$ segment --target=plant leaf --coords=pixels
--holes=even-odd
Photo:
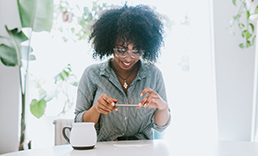
[[[69,72],[65,71],[65,69],[59,74],[60,78],[64,81],[68,79],[67,78],[69,77]]]
[[[16,28],[9,30],[7,26],[5,24],[5,28],[8,33],[10,37],[10,38],[9,42],[11,39],[14,44],[14,42],[17,43],[18,46],[20,43],[28,40],[28,37],[22,32],[24,31],[18,31],[18,28]]]
[[[78,83],[79,82],[75,81],[70,85],[72,85],[76,87],[78,87]]]
[[[6,43],[7,43],[8,46],[12,46],[13,47],[14,46],[13,43],[12,39],[8,37],[0,36],[1,39]]]
[[[16,0],[18,1],[18,5],[20,16],[21,23],[23,28],[28,27],[32,28],[32,30],[36,32],[45,31],[50,31],[52,27],[53,15],[54,5],[53,0]]]
[[[242,33],[242,36],[247,38],[245,39],[247,40],[253,35],[251,34],[250,34],[248,30],[244,30]]]
[[[254,46],[255,42],[256,36],[255,34],[252,40],[252,43]]]
[[[247,9],[246,14],[248,20],[250,16],[250,13]]]
[[[246,40],[247,40],[252,37],[252,34],[249,33],[249,30],[246,35]]]
[[[236,0],[232,0],[232,2],[236,7]]]
[[[245,48],[244,44],[242,43],[238,45],[240,46],[239,47],[243,49],[244,48]]]
[[[251,46],[253,45],[251,43],[248,39],[246,42],[246,48],[250,47]]]
[[[33,61],[31,60],[36,60],[36,59],[35,55],[31,54],[31,53],[33,50],[31,47],[27,46],[22,46],[20,47],[21,49],[21,58],[25,60],[29,60]],[[30,54],[28,55],[28,51]],[[27,57],[29,56],[29,59]]]
[[[20,67],[21,67],[21,53],[20,48],[21,42],[27,41],[28,39],[26,35],[21,31],[17,31],[19,30],[16,28],[15,28],[11,30],[10,31],[6,25],[5,24],[6,31],[7,31],[9,35],[11,40],[12,40],[12,47],[10,47],[10,48],[15,50],[16,54],[17,65]],[[10,56],[12,57],[16,56],[12,54],[12,51],[10,51]]]
[[[239,23],[238,26],[240,29],[244,28],[246,26],[242,23]]]
[[[256,13],[258,13],[258,6],[255,7],[257,8],[253,11]]]
[[[235,20],[239,20],[239,19],[241,16],[241,14],[237,14],[236,16],[233,16],[234,21]]]
[[[15,44],[19,45],[22,41],[23,42],[28,40],[28,37],[22,32],[24,31],[18,31],[18,28],[16,28],[9,30],[7,26],[5,24],[5,28],[10,37],[9,42],[12,40],[13,44],[17,43]]]
[[[43,99],[42,99],[39,101],[38,101],[35,99],[33,99],[30,104],[30,110],[33,115],[37,118],[39,119],[44,113],[45,111],[46,105],[46,101]]]
[[[17,56],[15,49],[5,45],[6,44],[1,44],[0,47],[0,59],[5,66],[14,66],[18,65]]]
[[[71,66],[69,63],[59,74],[54,77],[55,81],[56,84],[58,82],[56,81],[63,80],[61,81],[66,81],[69,77],[72,70],[71,71]]]
[[[255,29],[253,24],[251,23],[249,23],[249,24],[251,28],[253,33],[254,33],[254,29]]]

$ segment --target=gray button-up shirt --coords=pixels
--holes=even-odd
[[[93,106],[97,101],[99,97],[103,94],[118,100],[117,104],[118,103],[125,104],[136,104],[140,102],[147,94],[143,97],[140,96],[141,92],[148,87],[155,91],[167,102],[165,87],[161,71],[153,64],[142,61],[144,60],[139,60],[141,64],[136,77],[130,85],[127,90],[127,95],[125,94],[119,81],[115,73],[110,65],[111,58],[107,61],[102,63],[96,64],[91,65],[86,68],[83,74],[79,83],[77,94],[77,99],[75,113],[75,122],[83,122],[83,114]],[[139,109],[135,109],[135,107],[118,107],[118,111],[113,111],[108,114],[101,114],[98,122],[95,126],[97,133],[97,141],[113,141],[117,138],[123,136],[134,136],[139,139],[153,139],[153,129],[161,132],[169,125],[170,121],[171,115],[170,115],[168,123],[164,126],[161,127],[155,124],[154,117],[155,113],[157,109],[155,108],[142,107]]]

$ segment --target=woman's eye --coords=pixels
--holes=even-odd
[[[123,49],[119,49],[118,52],[121,53],[125,53],[127,51]]]
[[[137,54],[141,53],[137,50],[132,51],[133,54]]]

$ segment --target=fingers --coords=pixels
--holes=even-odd
[[[98,112],[103,114],[107,114],[111,111],[107,111],[105,108],[104,110],[102,106],[101,108],[101,105],[96,104],[96,108]]]
[[[148,87],[144,89],[140,95],[141,97],[145,95],[147,93],[151,94],[150,93],[154,91]]]
[[[115,107],[114,106],[117,101],[117,100],[107,96],[108,95],[102,94],[97,101],[96,106],[98,112],[100,113],[107,114],[114,110],[115,111],[117,111],[117,108]]]
[[[137,109],[141,108],[140,104],[138,107],[134,107]]]
[[[148,93],[148,97],[147,95],[139,104],[139,107],[153,107],[153,108],[157,107],[156,104],[156,100],[159,99],[159,95],[154,91],[148,87],[146,88],[142,91],[142,92],[140,96],[143,96]]]
[[[154,93],[152,94],[150,94],[146,97],[140,102],[141,104],[141,106],[145,107],[149,107],[151,105],[155,105],[156,103],[157,98],[158,100],[158,96]]]

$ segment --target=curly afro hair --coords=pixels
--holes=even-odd
[[[118,42],[132,43],[136,49],[140,49],[145,51],[142,58],[150,62],[156,62],[160,52],[160,48],[163,43],[163,37],[164,27],[159,15],[152,9],[146,5],[128,6],[125,4],[123,7],[110,9],[105,11],[101,14],[99,18],[92,26],[91,34],[88,41],[91,41],[94,49],[93,57],[102,59],[113,54],[113,49]]]

